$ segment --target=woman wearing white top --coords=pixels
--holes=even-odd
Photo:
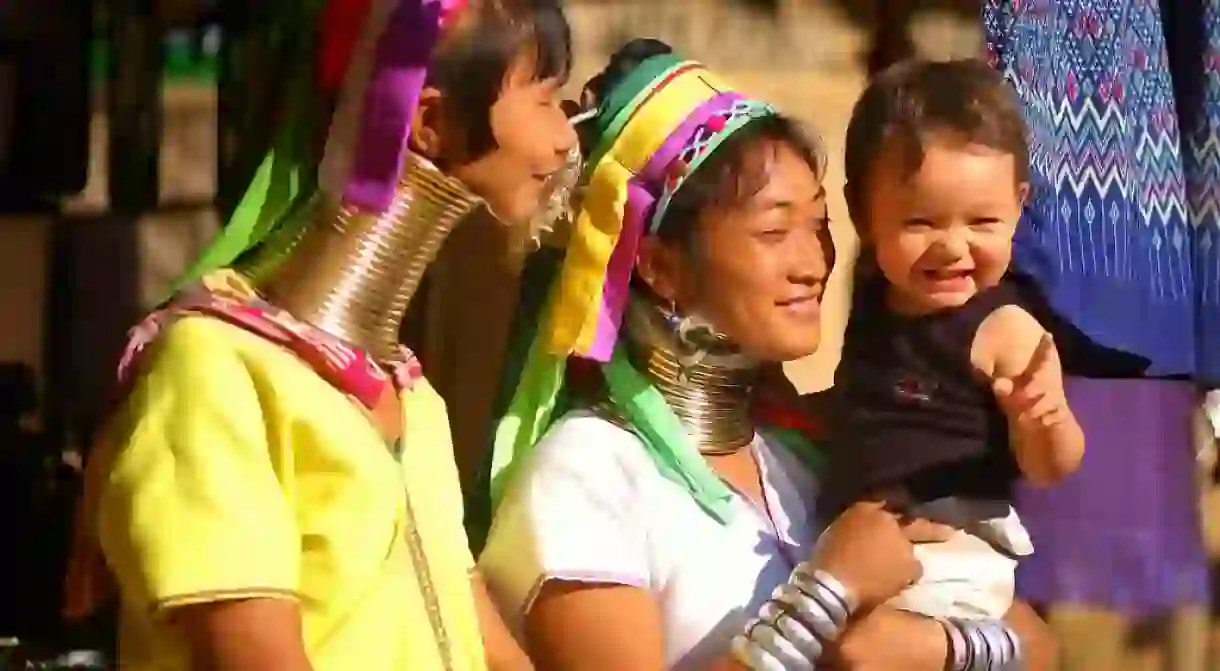
[[[624,47],[585,89],[596,111],[578,127],[589,163],[580,211],[557,282],[535,335],[511,405],[498,428],[491,487],[495,518],[479,564],[495,597],[540,668],[565,670],[776,669],[1042,669],[1050,667],[1053,647],[1035,614],[1019,606],[1008,624],[937,622],[876,607],[919,576],[910,541],[940,540],[952,531],[922,522],[905,524],[877,505],[852,508],[827,531],[815,512],[817,452],[788,415],[765,410],[753,388],[762,364],[808,356],[818,346],[820,292],[833,264],[819,154],[791,121],[728,88],[701,66],[677,58],[660,42],[639,39]],[[580,375],[565,366],[570,354],[601,363],[599,376]]]

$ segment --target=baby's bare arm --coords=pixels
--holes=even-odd
[[[978,329],[972,348],[972,361],[990,380],[998,402],[1008,418],[1013,447],[1017,462],[1025,476],[1035,484],[1054,485],[1077,469],[1083,457],[1085,445],[1083,433],[1066,400],[1061,366],[1057,350],[1049,335],[1031,314],[1016,306],[1004,306],[991,314]]]

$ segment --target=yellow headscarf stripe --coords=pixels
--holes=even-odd
[[[698,107],[728,87],[702,67],[684,71],[666,83],[666,74],[658,78],[658,87],[652,87],[638,97],[640,105],[591,172],[582,202],[582,208],[568,246],[567,256],[561,271],[545,331],[549,339],[547,350],[555,354],[566,354],[587,349],[593,345],[608,263],[621,231],[627,197],[627,182],[641,171],[674,130]]]
[[[588,158],[588,165],[595,165],[613,146],[623,132],[624,128],[640,109],[649,102],[652,96],[681,74],[694,71],[704,72],[709,79],[714,77],[701,63],[691,60],[675,60],[673,64],[655,73],[631,98],[626,104],[617,109],[600,134],[596,145]],[[638,70],[629,75],[623,87],[628,88],[632,79],[646,73],[651,63],[651,59],[640,66]],[[604,104],[612,105],[616,92],[612,92],[610,100]],[[666,56],[656,58],[663,63],[666,61]],[[600,113],[609,113],[608,109]]]

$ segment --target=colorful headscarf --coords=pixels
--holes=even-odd
[[[671,198],[723,141],[752,120],[776,114],[770,106],[734,90],[699,63],[668,54],[646,59],[609,93],[592,121],[599,139],[586,164],[580,209],[563,259],[540,317],[522,325],[535,329],[509,403],[496,428],[487,485],[492,512],[499,503],[515,468],[565,408],[564,385],[569,357],[580,357],[600,364],[609,400],[638,435],[661,472],[688,490],[705,511],[722,522],[728,520],[730,492],[721,479],[714,474],[660,394],[628,361],[618,339],[641,236],[658,232]]]
[[[286,62],[314,66],[295,69],[289,76],[289,98],[285,101],[274,140],[228,223],[199,259],[172,288],[174,292],[194,283],[212,271],[230,265],[281,226],[307,223],[294,215],[319,192],[372,213],[383,213],[391,202],[408,146],[410,129],[431,56],[443,27],[467,5],[467,0],[305,0],[299,17],[318,38],[296,40],[295,52]],[[322,155],[315,151],[317,133],[324,123],[330,129]]]

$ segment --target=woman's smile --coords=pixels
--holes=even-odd
[[[781,300],[776,302],[776,305],[784,309],[786,313],[799,318],[806,319],[816,319],[820,317],[821,293],[820,289],[815,293],[803,294],[795,297]]]

